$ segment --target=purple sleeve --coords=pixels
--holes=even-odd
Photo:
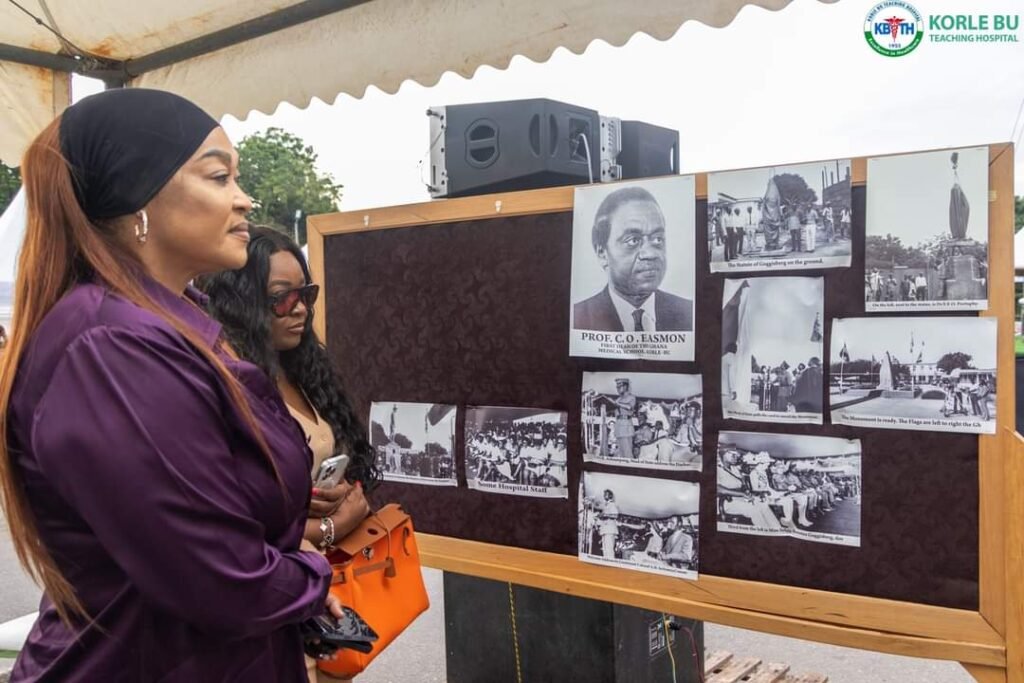
[[[68,347],[34,415],[31,443],[40,467],[57,490],[91,527],[101,544],[149,601],[195,626],[241,637],[261,635],[322,612],[330,575],[329,563],[318,553],[282,551],[266,542],[264,526],[254,517],[237,476],[237,465],[215,371],[197,358],[192,350],[169,336],[141,335],[120,329],[93,328]],[[283,504],[276,495],[266,505]]]

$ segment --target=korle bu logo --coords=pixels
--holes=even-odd
[[[871,9],[866,18],[864,31],[867,42],[876,52],[889,57],[897,57],[905,55],[914,50],[922,41],[924,24],[921,15],[913,5],[902,0],[887,0],[877,4]]]

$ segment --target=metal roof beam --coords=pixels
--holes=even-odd
[[[295,5],[271,13],[138,58],[125,60],[125,78],[130,79],[145,73],[283,30],[371,1],[367,0],[306,0]]]
[[[52,53],[6,44],[0,44],[0,61],[7,61],[25,65],[46,68],[56,71],[73,72],[79,72],[86,66],[81,59],[66,55]]]

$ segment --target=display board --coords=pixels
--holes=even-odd
[[[325,287],[325,308],[317,323],[359,412],[366,418],[374,401],[458,405],[454,436],[457,487],[386,481],[376,497],[401,502],[415,518],[425,562],[444,569],[788,635],[885,651],[962,661],[977,675],[1005,681],[1015,650],[1007,647],[1010,630],[1020,628],[1019,604],[1009,602],[1013,572],[1019,571],[1019,549],[1004,544],[1022,525],[1019,494],[1008,483],[1020,476],[1019,438],[1013,432],[1013,391],[997,391],[998,429],[993,436],[853,427],[839,424],[758,424],[723,418],[721,385],[723,294],[726,278],[776,276],[783,273],[712,273],[709,265],[707,174],[695,176],[695,361],[658,362],[569,356],[573,189],[559,188],[311,217],[310,254],[314,275]],[[583,459],[580,398],[584,372],[701,374],[703,378],[702,470],[657,472],[658,478],[700,483],[699,578],[695,581],[582,563],[577,559],[579,483],[582,471],[645,474]],[[718,434],[732,430],[859,439],[862,447],[860,547],[722,532],[717,529],[716,464]],[[519,406],[567,413],[568,498],[524,497],[467,488],[464,461],[466,407]],[[998,380],[1000,387],[1013,387],[1012,290],[1012,146],[989,147],[989,309],[980,314],[999,318]],[[865,316],[865,223],[867,159],[852,159],[851,266],[803,270],[795,275],[824,277],[823,345],[828,354],[832,319]],[[943,312],[943,316],[976,317],[976,312]]]

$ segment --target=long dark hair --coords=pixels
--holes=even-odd
[[[315,410],[331,427],[337,448],[345,450],[352,458],[345,477],[351,481],[360,481],[366,490],[372,490],[381,479],[365,427],[356,415],[348,398],[340,375],[331,363],[326,348],[317,338],[312,328],[314,311],[310,310],[300,342],[294,349],[277,353],[271,342],[271,303],[267,289],[272,255],[284,251],[291,253],[301,266],[306,282],[312,281],[305,257],[298,245],[286,235],[267,226],[251,226],[247,262],[243,268],[201,278],[196,284],[210,297],[208,313],[223,325],[226,337],[240,357],[258,366],[275,380],[282,373],[293,384],[303,391]]]
[[[238,381],[213,350],[202,341],[196,332],[148,296],[142,283],[144,268],[135,255],[121,243],[113,224],[89,221],[77,200],[69,168],[60,151],[60,120],[59,115],[28,147],[21,166],[27,205],[27,225],[18,263],[12,329],[6,349],[0,355],[0,496],[17,557],[26,571],[42,585],[63,622],[70,624],[75,617],[88,618],[84,605],[40,538],[35,513],[29,502],[8,440],[11,429],[9,411],[15,377],[35,332],[56,303],[79,282],[102,281],[110,291],[165,320],[213,366],[258,443],[268,463],[280,481],[276,465]]]

